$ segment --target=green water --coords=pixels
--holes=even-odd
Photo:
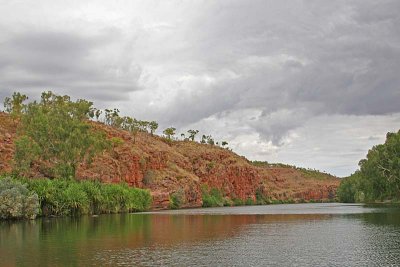
[[[400,265],[400,209],[396,207],[332,204],[300,204],[183,210],[136,214],[106,215],[92,217],[41,219],[33,221],[0,223],[0,266],[7,266],[396,266]]]

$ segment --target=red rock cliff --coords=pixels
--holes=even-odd
[[[125,182],[132,186],[151,189],[153,197],[153,208],[168,208],[170,195],[175,192],[180,192],[184,197],[183,207],[198,207],[202,205],[201,186],[206,185],[210,188],[219,188],[229,199],[238,198],[244,200],[250,198],[254,200],[257,190],[272,199],[314,200],[329,199],[335,197],[339,179],[322,173],[320,179],[310,178],[299,170],[290,168],[266,168],[253,166],[248,160],[226,149],[218,147],[187,141],[181,141],[167,142],[162,138],[145,133],[138,133],[135,143],[130,133],[112,128],[99,123],[92,123],[95,128],[106,132],[109,138],[117,137],[123,140],[122,144],[98,156],[91,165],[81,164],[77,175],[78,179],[96,179],[108,183]],[[0,112],[0,172],[11,172],[12,160],[14,153],[14,140],[16,133],[17,122],[13,122],[6,114]],[[29,175],[33,177],[44,176],[44,174],[33,168]]]

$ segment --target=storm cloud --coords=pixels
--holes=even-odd
[[[1,1],[0,16],[0,97],[4,98],[16,89],[33,97],[47,89],[93,100],[101,107],[120,107],[123,113],[139,118],[159,121],[162,128],[173,125],[181,131],[195,128],[220,140],[227,140],[234,150],[252,159],[278,161],[321,169],[340,175],[347,175],[356,169],[358,160],[364,156],[370,146],[383,141],[386,132],[399,129],[400,107],[400,30],[399,1],[307,1],[243,1],[84,1],[37,1],[33,4]]]

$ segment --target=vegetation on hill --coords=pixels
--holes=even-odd
[[[306,177],[314,179],[320,179],[322,180],[334,177],[334,176],[328,173],[319,171],[315,169],[314,169],[299,167],[292,165],[280,163],[270,163],[266,161],[252,161],[251,163],[255,166],[266,168],[287,168],[297,170],[299,171]]]
[[[400,200],[400,130],[396,133],[388,133],[384,144],[377,145],[370,149],[367,155],[366,159],[361,160],[359,163],[360,168],[355,173],[348,177],[343,179],[338,189],[337,193],[341,202],[364,202],[387,201],[396,201]]]
[[[89,121],[94,120],[115,128],[125,130],[132,134],[134,143],[139,132],[146,132],[153,135],[158,127],[158,123],[154,121],[144,121],[126,116],[120,116],[118,108],[101,110],[94,107],[92,102],[81,99],[74,101],[67,95],[61,96],[48,91],[42,93],[40,101],[33,101],[29,103],[24,103],[29,99],[26,95],[16,92],[10,97],[5,98],[4,105],[4,111],[10,114],[14,122],[18,122],[17,138],[15,141],[14,172],[19,175],[26,175],[34,165],[47,178],[66,178],[71,179],[75,178],[78,165],[83,162],[90,164],[95,156],[105,150],[114,148],[123,140],[107,139],[106,134],[98,129],[94,130]],[[169,142],[175,140],[176,128],[170,127],[163,131],[165,140]],[[199,130],[188,130],[189,138],[182,133],[183,141],[194,141]],[[218,143],[209,135],[202,135],[201,143],[213,145]],[[222,140],[221,144],[224,148],[228,143]]]
[[[26,96],[16,92],[4,101],[5,113],[0,113],[0,169],[3,174],[15,177],[29,177],[30,179],[20,178],[12,180],[26,185],[29,194],[37,194],[39,203],[38,215],[51,216],[135,211],[147,209],[150,205],[154,208],[181,208],[207,206],[263,204],[319,200],[326,201],[334,197],[338,183],[337,179],[317,179],[302,169],[257,168],[245,158],[231,152],[226,141],[216,142],[211,135],[198,135],[200,131],[191,129],[177,137],[176,129],[172,127],[165,128],[163,136],[157,136],[158,123],[154,121],[143,121],[127,116],[121,116],[118,109],[97,110],[91,102],[82,99],[74,100],[67,96],[61,96],[45,91],[39,100],[28,103]],[[147,188],[152,191],[137,191],[142,193],[130,193],[126,189],[132,187]],[[121,199],[111,199],[111,195],[121,196]],[[138,197],[133,203],[131,194]]]
[[[32,164],[40,163],[40,167],[47,177],[70,178],[75,178],[78,164],[83,161],[90,162],[96,154],[110,146],[109,142],[105,137],[104,133],[97,131],[93,131],[87,121],[96,114],[96,110],[92,107],[93,103],[83,100],[72,102],[68,96],[57,96],[50,92],[44,92],[39,103],[35,101],[25,105],[17,99],[25,100],[14,93],[11,104],[8,108],[9,111],[19,117],[21,121],[18,133],[18,137],[15,141],[16,149],[15,157],[16,171],[23,173],[29,169]]]
[[[69,96],[61,96],[48,92],[43,92],[40,101],[34,101],[26,104],[28,97],[19,93],[14,93],[11,97],[7,97],[4,102],[5,111],[10,114],[13,120],[18,123],[17,136],[15,143],[14,166],[13,171],[15,176],[23,176],[28,173],[32,167],[38,168],[45,177],[53,179],[27,179],[21,178],[17,180],[2,179],[0,187],[0,217],[5,219],[22,218],[31,218],[37,215],[55,216],[68,215],[141,211],[148,209],[151,204],[151,196],[148,190],[130,188],[125,184],[116,184],[110,185],[89,181],[79,182],[75,180],[78,165],[83,163],[90,164],[96,155],[107,149],[111,149],[119,140],[111,139],[109,140],[104,132],[92,128],[89,121],[100,118],[102,111],[93,107],[93,103],[82,99],[73,102]],[[117,109],[111,110],[105,109],[105,123],[115,126],[128,128],[134,132],[132,125],[149,128],[152,134],[157,126],[155,122],[142,122],[119,117]],[[38,200],[40,209],[35,213],[35,196]],[[10,205],[10,201],[16,203],[14,207]],[[24,186],[20,181],[25,182]]]

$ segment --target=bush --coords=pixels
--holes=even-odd
[[[177,190],[179,191],[170,194],[169,202],[170,200],[169,208],[173,209],[177,209],[181,207],[181,206],[184,202],[184,192],[181,190]]]
[[[225,200],[221,191],[216,188],[212,188],[209,190],[208,186],[204,185],[202,187],[202,193],[203,207],[221,207],[225,205],[228,205],[228,201]]]
[[[256,203],[254,204],[261,205],[271,204],[271,201],[268,196],[264,193],[262,188],[258,188],[256,191],[255,196],[256,194]]]
[[[245,202],[245,205],[254,205],[255,203],[253,199],[251,198],[247,198]]]
[[[39,211],[39,203],[38,196],[27,189],[27,187],[19,182],[15,181],[10,178],[4,178],[0,180],[0,219],[34,219],[37,215]]]
[[[238,198],[234,198],[233,201],[234,206],[243,206],[244,205],[244,201],[243,200]]]

